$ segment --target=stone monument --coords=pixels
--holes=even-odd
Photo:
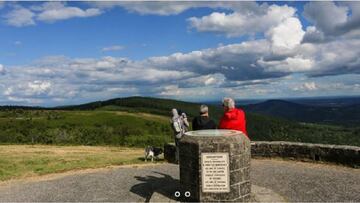
[[[216,201],[250,201],[251,188],[250,175],[250,167],[251,149],[250,140],[244,134],[239,131],[231,130],[201,130],[199,131],[190,131],[181,139],[179,147],[180,149],[180,182],[182,187],[182,191],[188,195],[186,201],[209,202]]]

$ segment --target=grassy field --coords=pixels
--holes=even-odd
[[[138,164],[143,163],[144,149],[140,148],[113,147],[87,146],[57,146],[35,145],[0,145],[0,181],[9,180],[9,179],[29,177],[53,173],[63,172],[71,170],[93,168],[98,168],[113,165]]]
[[[0,143],[17,144],[34,144],[67,145],[112,145],[117,146],[140,147],[151,145],[160,146],[172,140],[172,134],[168,117],[139,112],[135,113],[114,111],[68,111],[34,110],[25,111],[19,110],[14,111],[0,111]]]
[[[171,117],[165,115],[165,110],[162,111],[163,114],[152,114],[149,109],[143,112],[139,112],[137,108],[120,111],[116,110],[110,110],[113,106],[107,106],[108,110],[104,107],[94,110],[20,110],[22,109],[0,111],[0,144],[38,144],[61,145],[121,146],[132,147],[144,147],[149,145],[161,147],[166,143],[173,141],[173,133],[169,121]],[[316,143],[349,145],[360,146],[360,128],[348,128],[340,126],[335,126],[293,122],[284,119],[249,113],[247,115],[247,129],[250,136],[253,141],[290,141]],[[191,122],[191,115],[196,115],[195,110],[189,113],[189,119]],[[215,119],[219,118],[220,111],[216,114],[212,114]]]

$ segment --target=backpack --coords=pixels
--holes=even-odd
[[[177,133],[181,133],[182,131],[182,127],[181,123],[180,118],[178,118],[172,122],[172,126],[175,132]]]

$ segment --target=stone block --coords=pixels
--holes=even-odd
[[[230,157],[231,156],[230,152],[231,152],[230,148],[230,144],[226,143],[217,143],[217,151],[215,152],[225,152],[229,153]]]
[[[244,182],[240,184],[240,192],[241,196],[243,196],[247,195],[251,193],[251,185],[250,181],[246,181],[248,182]]]
[[[201,198],[203,201],[201,202],[206,202],[223,201],[227,201],[225,200],[232,201],[240,197],[240,184],[236,184],[238,185],[234,185],[230,186],[230,192],[228,193],[202,193]]]
[[[243,168],[242,164],[245,162],[243,161],[244,159],[243,155],[236,155],[238,156],[234,156],[230,157],[230,171],[237,170]]]
[[[218,144],[216,143],[203,143],[199,146],[201,147],[201,152],[204,153],[217,152],[218,150]]]
[[[241,143],[234,143],[230,144],[230,156],[239,155],[243,154],[245,150],[245,149]]]
[[[240,170],[231,171],[230,174],[230,183],[231,185],[238,184],[241,182],[245,181],[245,177],[244,170],[242,169],[238,169]]]
[[[238,131],[224,130],[212,130],[212,132],[230,132],[234,135],[200,136],[195,136],[190,134],[211,132],[211,130],[207,131],[192,131],[181,139],[180,144],[180,183],[184,189],[189,188],[194,194],[198,194],[194,198],[195,201],[204,202],[224,202],[238,200],[242,200],[244,195],[241,194],[240,187],[240,183],[248,183],[242,187],[247,187],[249,183],[251,188],[249,173],[250,167],[251,149],[249,139]],[[201,158],[203,153],[213,153],[222,158],[211,157],[212,155],[207,155],[207,168],[207,174],[210,174],[207,178],[209,181],[217,179],[211,179],[211,174],[225,174],[224,176],[227,184],[231,192],[226,191],[226,186],[215,186],[220,187],[220,191],[208,192],[203,192],[202,175],[203,171],[201,164],[203,160]],[[223,161],[226,156],[230,159],[228,161],[229,167],[224,169],[220,163],[227,163]],[[211,188],[211,185],[216,183],[207,182],[206,188]],[[248,190],[244,190],[243,192],[250,191]]]
[[[251,200],[251,195],[245,195],[242,200],[244,202],[250,202]]]
[[[250,181],[250,174],[251,170],[250,167],[247,167],[242,169],[244,174],[244,175],[243,178],[244,176],[244,181]]]

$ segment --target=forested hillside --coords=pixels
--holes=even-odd
[[[307,105],[281,100],[269,100],[264,102],[255,104],[245,105],[243,107],[246,111],[258,113],[266,115],[275,116],[296,121],[302,122],[313,123],[326,124],[348,126],[360,126],[360,104],[353,104],[345,106],[335,106],[337,107],[323,106]]]
[[[113,145],[132,146],[161,145],[172,140],[172,134],[169,122],[171,109],[176,108],[187,113],[190,120],[198,114],[199,104],[173,100],[141,97],[131,97],[91,103],[75,106],[60,107],[49,109],[38,108],[34,109],[26,109],[13,107],[9,108],[3,107],[0,113],[0,143],[32,143],[78,145]],[[335,144],[355,145],[360,146],[360,128],[301,123],[255,113],[246,112],[248,132],[252,140],[277,140]],[[211,115],[217,122],[222,114],[222,107],[209,105]]]

